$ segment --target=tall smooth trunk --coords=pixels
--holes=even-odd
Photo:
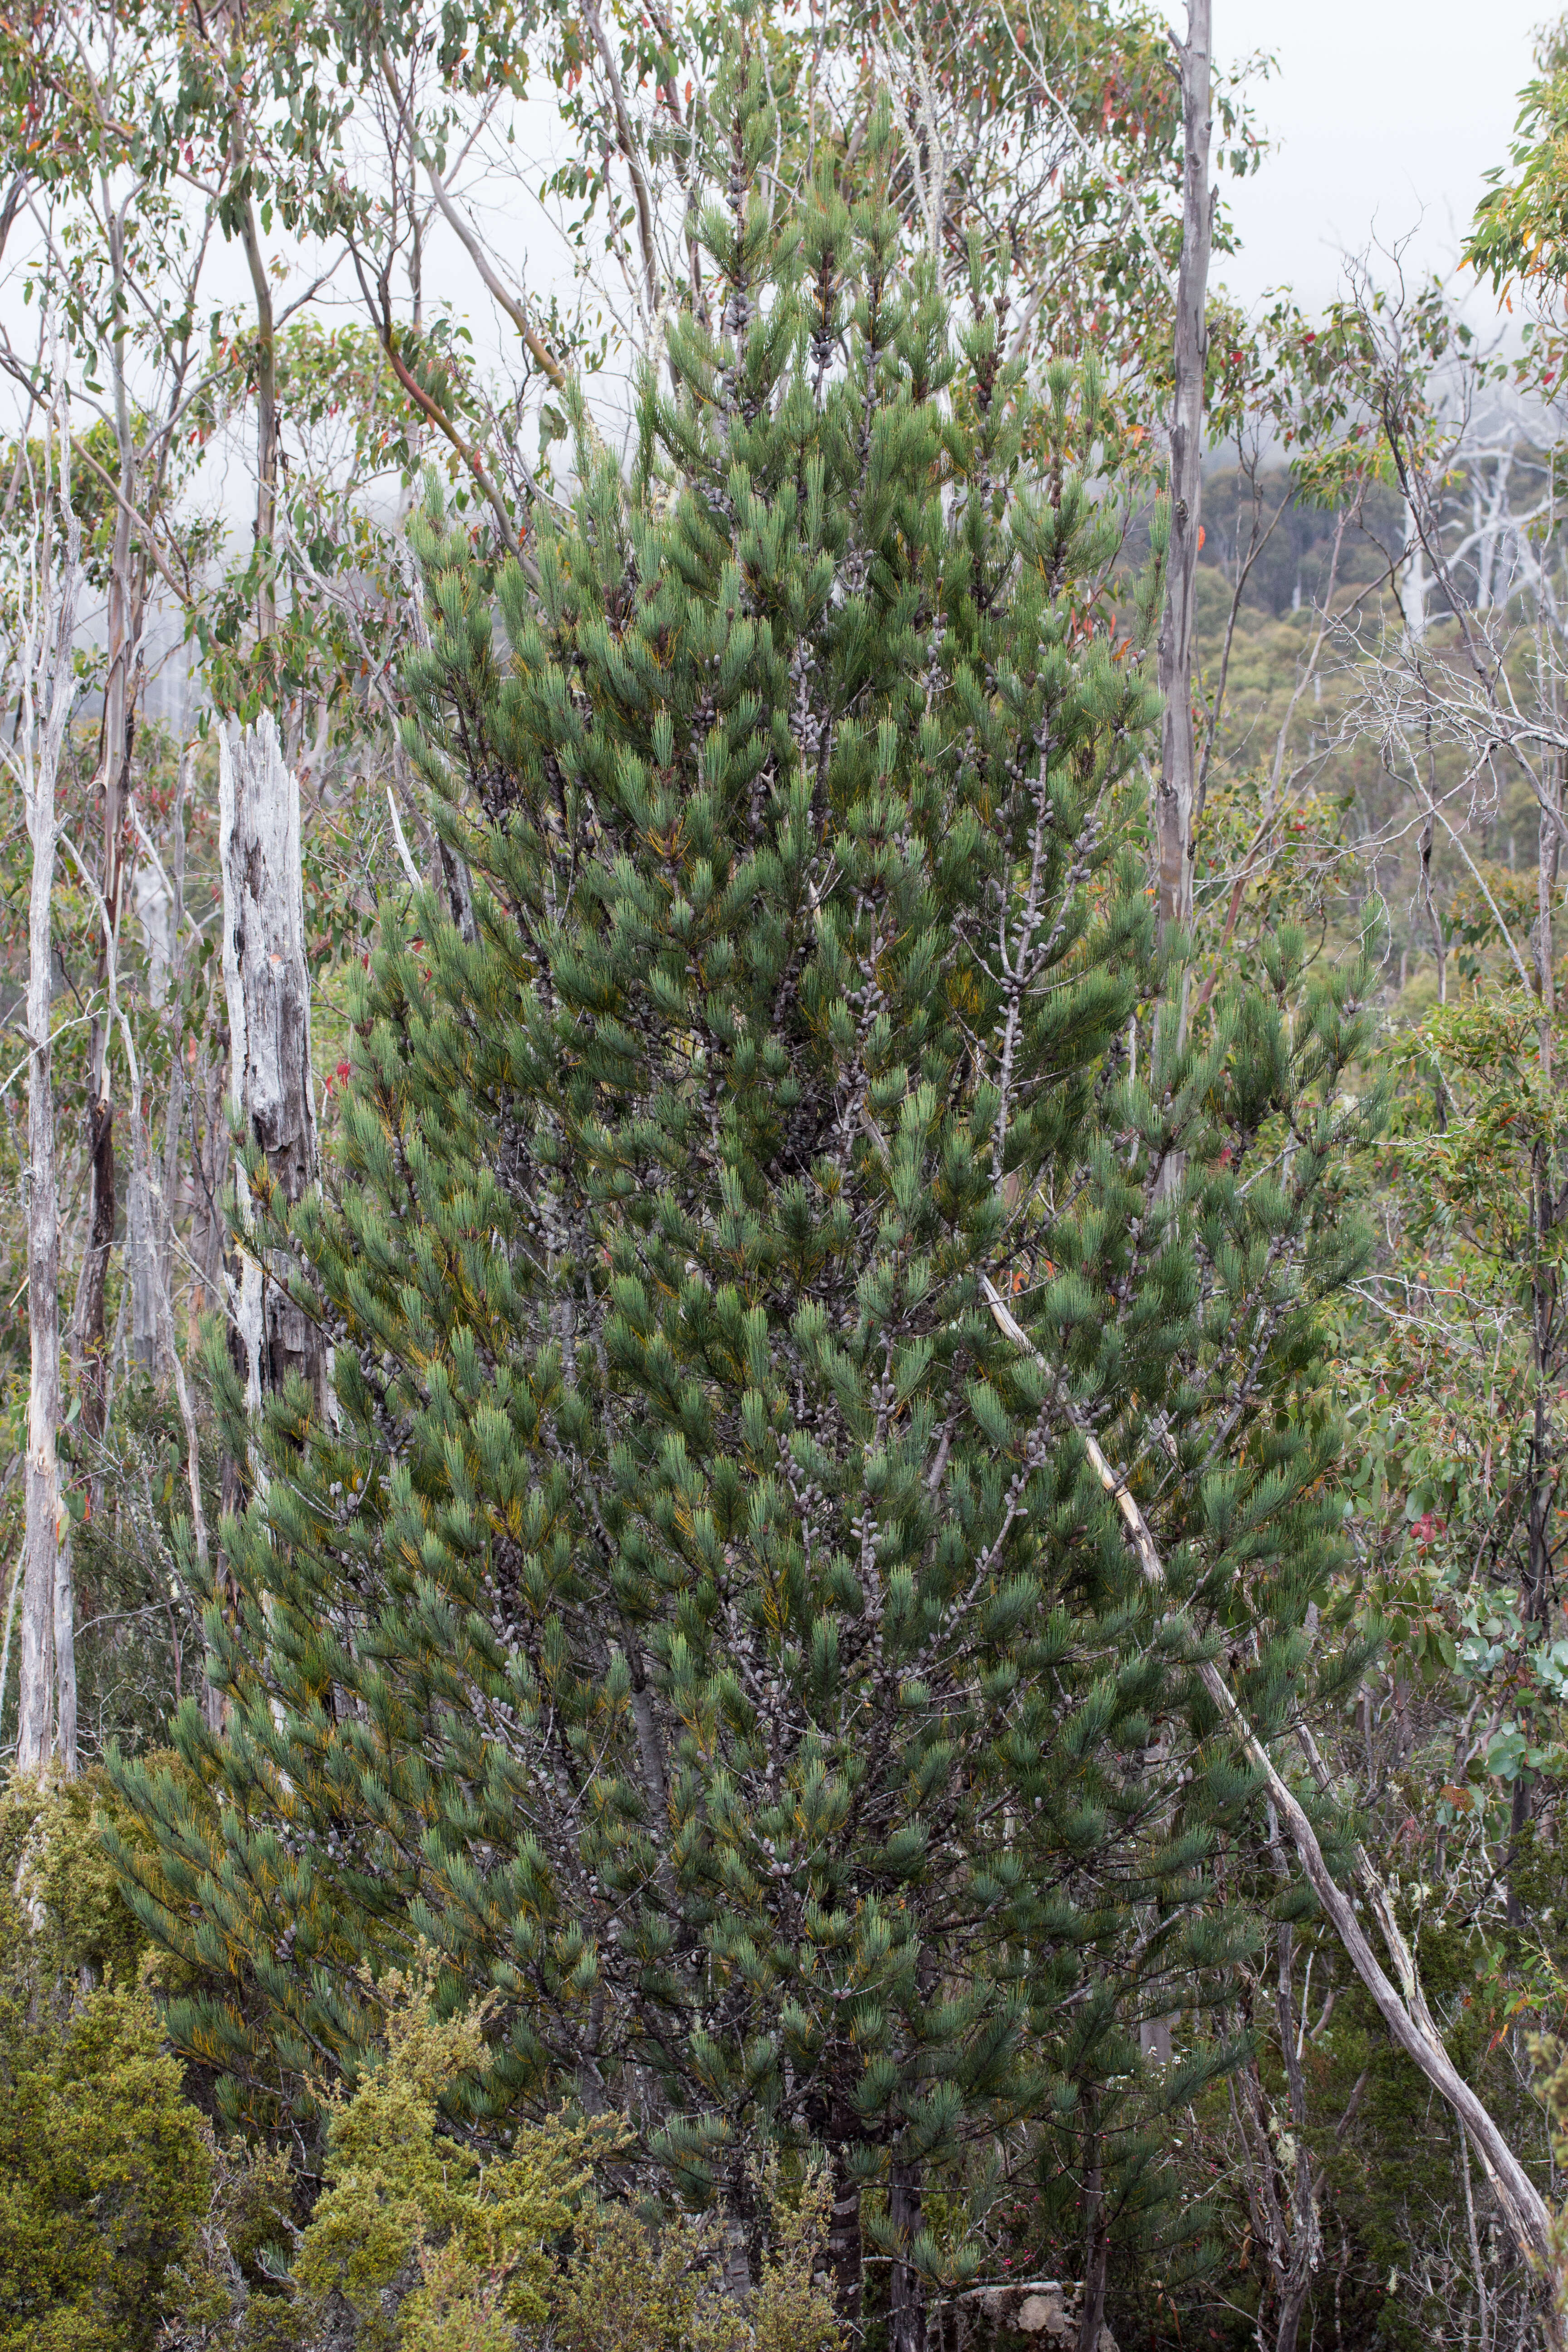
[[[106,600],[107,655],[98,782],[101,809],[100,885],[109,931],[118,940],[124,877],[124,839],[145,596],[132,534],[130,509],[135,503],[137,451],[121,345],[116,341],[110,353],[120,491],[111,532]],[[106,1291],[118,1214],[110,1024],[95,1017],[89,1035],[88,1125],[90,1153],[91,1220],[74,1339],[80,1380],[82,1434],[90,1444],[105,1433],[110,1374],[105,1315]],[[123,209],[105,205],[111,265],[123,301],[125,220]],[[104,986],[113,946],[100,932],[97,984]],[[99,1474],[91,1481],[95,1505],[101,1505],[102,1479]]]
[[[26,1471],[26,1520],[21,1669],[16,1761],[20,1772],[38,1773],[47,1759],[52,1666],[56,1675],[56,1744],[68,1776],[76,1769],[76,1685],[68,1523],[60,1489],[57,1442],[60,1418],[59,1233],[51,1046],[52,893],[58,837],[56,791],[58,760],[72,692],[71,656],[78,584],[79,530],[70,511],[68,477],[60,503],[68,520],[65,562],[57,585],[50,561],[51,503],[46,499],[40,524],[35,634],[24,657],[23,698],[25,814],[33,856],[29,901],[27,1270],[30,1372]]]
[[[1426,551],[1418,517],[1414,506],[1407,499],[1405,509],[1406,539],[1405,556],[1398,570],[1397,590],[1403,620],[1412,644],[1418,646],[1424,642],[1427,619],[1426,606],[1430,584],[1426,563]]]
[[[1211,74],[1211,0],[1189,0],[1187,40],[1179,47],[1184,136],[1184,221],[1173,339],[1173,388],[1170,438],[1170,530],[1164,612],[1158,645],[1158,681],[1163,702],[1160,776],[1155,792],[1160,932],[1191,919],[1196,795],[1196,748],[1192,707],[1193,629],[1201,524],[1206,344],[1206,297],[1212,228],[1209,164],[1212,117]]]
[[[48,1735],[50,1639],[58,1598],[59,1553],[69,1545],[59,1486],[56,1441],[60,1415],[58,1287],[59,1238],[50,1034],[52,979],[51,897],[55,857],[55,814],[52,782],[47,793],[41,783],[27,824],[32,844],[27,1006],[29,1053],[27,1256],[30,1376],[26,1465],[26,1530],[17,1765],[22,1772],[38,1772],[45,1759]]]

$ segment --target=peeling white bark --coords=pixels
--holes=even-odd
[[[220,735],[220,853],[224,901],[223,957],[230,1035],[230,1097],[250,1139],[264,1152],[273,1181],[292,1204],[318,1178],[319,1156],[310,1076],[310,982],[305,950],[299,786],[284,759],[273,719],[265,712],[253,728],[230,721]],[[242,1239],[233,1308],[246,1364],[247,1401],[252,1411],[295,1370],[312,1382],[321,1402],[322,1365],[318,1338],[266,1262],[266,1252]],[[243,1237],[255,1233],[251,1194],[243,1169],[235,1174]]]

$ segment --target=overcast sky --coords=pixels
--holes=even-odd
[[[1451,264],[1489,166],[1505,163],[1520,89],[1531,72],[1532,34],[1555,9],[1549,0],[1214,0],[1215,57],[1233,60],[1257,48],[1272,52],[1278,69],[1256,92],[1259,114],[1279,144],[1255,180],[1226,189],[1244,239],[1244,251],[1223,267],[1230,289],[1248,303],[1274,284],[1289,283],[1309,308],[1333,294],[1340,250],[1363,246],[1374,232],[1384,244],[1415,230],[1414,257],[1427,264]]]

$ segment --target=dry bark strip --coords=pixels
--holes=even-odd
[[[1532,2268],[1550,2278],[1553,2263],[1552,2226],[1550,2210],[1489,2111],[1455,2067],[1421,1991],[1415,1963],[1384,1889],[1363,1852],[1356,1857],[1366,1893],[1405,1990],[1403,1999],[1374,1954],[1350,1898],[1334,1882],[1309,1817],[1280,1773],[1216,1664],[1204,1659],[1197,1672],[1219,1715],[1261,1775],[1315,1894],[1392,2035],[1460,2120],[1474,2146],[1520,2250]],[[1167,1591],[1164,1568],[1143,1513],[1124,1481],[1113,1469],[1088,1424],[988,1277],[981,1276],[982,1292],[999,1329],[1052,1380],[1062,1411],[1085,1445],[1091,1469],[1117,1506],[1145,1581],[1152,1590]]]

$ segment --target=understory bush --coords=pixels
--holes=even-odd
[[[98,1775],[61,1786],[15,1785],[0,1812],[0,2352],[836,2352],[842,2338],[817,2271],[831,2193],[821,2164],[758,2172],[756,2289],[737,2296],[722,2216],[660,2208],[625,2161],[629,2136],[619,2117],[552,2118],[521,2128],[505,2147],[476,2145],[447,2130],[442,2099],[484,2059],[483,2004],[438,2018],[431,1959],[363,1990],[383,2021],[374,2058],[356,2086],[319,2085],[325,2129],[321,2180],[304,2177],[298,2146],[218,2138],[165,2038],[145,1938],[120,1895],[100,1833],[108,1795]]]

